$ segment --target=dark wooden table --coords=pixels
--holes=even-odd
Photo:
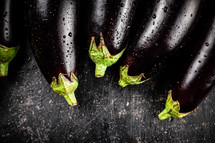
[[[141,85],[125,87],[123,90],[117,83],[119,77],[117,64],[108,69],[106,76],[97,80],[94,76],[94,65],[87,56],[81,59],[78,67],[79,71],[79,87],[76,92],[76,96],[78,101],[78,105],[73,107],[69,106],[63,97],[58,95],[53,92],[41,73],[30,49],[23,46],[15,60],[11,63],[9,77],[5,78],[0,78],[0,142],[3,143],[33,142],[31,143],[44,142],[56,142],[60,143],[67,142],[102,142],[135,142],[139,143],[158,142],[190,142],[194,143],[211,142],[215,142],[215,94],[214,90],[197,109],[197,112],[189,115],[181,119],[169,119],[161,121],[156,117],[164,107],[168,90],[162,87],[166,84],[156,83],[157,79],[153,79]]]

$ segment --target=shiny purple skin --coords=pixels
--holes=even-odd
[[[176,85],[173,87],[172,92],[172,97],[174,101],[178,101],[180,104],[180,113],[184,113],[189,112],[193,110],[200,104],[203,99],[207,96],[214,86],[215,82],[215,16],[211,22],[207,27],[205,31],[204,29],[202,33],[203,37],[199,36],[198,42],[195,46],[194,56],[190,56],[186,63],[183,65],[185,65],[180,75],[181,75]]]
[[[127,47],[128,41],[130,37],[129,38],[130,31],[131,33],[131,28],[133,28],[134,17],[136,13],[137,8],[140,2],[140,0],[118,0],[120,1],[115,1],[115,3],[111,8],[111,12],[109,15],[108,19],[105,24],[105,29],[103,33],[103,38],[104,36],[106,46],[108,47],[109,51],[112,55],[115,55],[119,53],[125,48]]]
[[[22,28],[23,20],[24,22],[23,15],[23,0],[1,0],[0,3],[0,44],[5,46],[7,47],[11,47],[18,46],[20,43],[20,39],[22,36],[21,31],[23,30]]]
[[[115,55],[119,53],[125,48],[126,48],[129,38],[129,36],[136,11],[137,7],[140,2],[140,0],[117,0],[119,1],[113,0],[89,0],[88,17],[88,34],[90,39],[93,35],[95,37],[97,45],[99,44],[100,38],[100,32],[102,32],[105,42],[105,44],[109,51],[112,55]]]
[[[64,74],[69,80],[72,71],[77,77],[77,40],[78,31],[79,1],[75,0],[48,0],[44,1],[32,0],[27,2],[28,12],[29,18],[29,24],[30,42],[32,46],[33,52],[35,56],[41,70],[47,81],[51,83],[53,77],[58,77],[59,73]]]
[[[203,0],[192,0],[180,1],[174,1],[176,0],[170,1],[162,0],[155,4],[154,10],[145,26],[139,30],[139,32],[129,48],[128,54],[124,61],[124,65],[128,65],[129,69],[128,74],[132,76],[142,74],[143,72],[147,79],[154,75],[160,68],[170,57],[176,53],[180,47],[182,43],[186,41],[188,36],[192,31],[198,16],[201,11],[201,5]],[[194,13],[189,12],[193,11]]]
[[[103,32],[104,28],[105,21],[107,20],[107,16],[110,11],[110,7],[113,3],[113,0],[87,0],[87,7],[88,23],[88,28],[87,26],[89,36],[89,40],[91,40],[90,38],[94,36],[95,38],[96,43],[99,44],[100,38],[100,32]]]

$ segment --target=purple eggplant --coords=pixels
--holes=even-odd
[[[20,45],[20,41],[22,36],[21,34],[23,18],[23,12],[22,14],[23,6],[23,0],[1,0],[0,3],[0,77],[9,75],[8,74],[8,69],[9,63],[13,60],[17,53]]]
[[[202,33],[197,42],[194,48],[193,56],[191,56],[187,59],[187,63],[184,63],[180,77],[178,81],[169,92],[166,103],[165,109],[158,116],[161,121],[169,117],[181,118],[187,115],[197,107],[209,93],[213,89],[215,82],[215,63],[214,65],[215,57],[215,18],[214,15],[210,23],[207,27]]]
[[[35,56],[39,66],[43,74],[46,79],[50,84],[54,92],[58,94],[63,96],[67,101],[69,105],[76,105],[77,103],[74,92],[78,86],[77,71],[77,54],[78,38],[79,4],[79,0],[48,0],[44,1],[32,0],[27,2],[28,11],[29,35],[30,42]]]
[[[201,11],[201,5],[203,0],[188,0],[177,2],[179,1],[172,0],[174,1],[160,0],[155,6],[149,20],[144,27],[141,27],[140,31],[137,35],[135,40],[132,43],[129,49],[129,51],[124,60],[124,66],[120,66],[120,76],[119,85],[123,87],[130,85],[140,84],[150,79],[170,57],[176,53],[180,47],[183,42],[185,42],[188,36],[192,31],[198,18],[197,18]]]
[[[89,10],[88,26],[89,36],[91,40],[89,51],[89,56],[96,65],[95,76],[98,77],[103,77],[107,68],[117,62],[122,55],[127,45],[129,38],[129,36],[137,7],[140,0],[120,0],[116,1],[112,0],[89,0]]]

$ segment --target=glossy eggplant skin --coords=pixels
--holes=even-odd
[[[111,12],[109,15],[108,19],[104,25],[105,29],[103,33],[103,36],[105,40],[106,46],[108,47],[109,51],[112,55],[115,55],[119,53],[124,49],[125,49],[128,42],[129,38],[130,31],[133,23],[135,14],[137,7],[140,2],[141,1],[135,0],[122,0],[120,1],[116,1],[116,4],[111,8]]]
[[[194,56],[190,56],[185,64],[179,77],[178,81],[169,93],[167,101],[165,110],[159,114],[159,118],[162,120],[172,116],[173,117],[180,118],[187,115],[197,107],[209,93],[213,88],[215,84],[215,67],[214,63],[215,59],[215,17],[214,15],[206,29],[202,31],[202,36],[199,36],[198,42],[197,42],[193,51]]]
[[[151,73],[151,66],[149,65],[154,65],[154,59],[157,59],[157,55],[156,57],[158,47],[154,48],[152,48],[153,46],[157,41],[165,29],[168,21],[174,17],[171,17],[173,10],[177,11],[176,10],[175,4],[177,6],[178,4],[176,0],[164,0],[156,1],[157,0],[153,1],[153,10],[148,15],[146,23],[144,23],[140,26],[134,39],[128,49],[128,51],[125,57],[124,58],[123,67],[120,68],[120,76],[119,85],[123,87],[134,84],[139,84],[143,82],[148,78]],[[152,54],[147,54],[150,53]],[[144,79],[143,81],[141,80]]]
[[[98,46],[100,38],[100,32],[103,32],[104,28],[105,21],[107,20],[107,15],[109,14],[111,5],[113,4],[113,0],[88,0],[87,3],[87,8],[88,14],[87,12],[88,17],[87,22],[88,20],[88,28],[87,26],[88,32],[88,37],[90,41],[91,37],[95,37],[95,40]]]
[[[53,82],[52,81],[52,77],[57,77],[59,73],[63,73],[69,80],[70,76],[71,71],[77,76],[76,66],[77,67],[77,38],[78,20],[77,15],[78,9],[76,0],[48,0],[44,1],[32,0],[29,3],[29,21],[29,25],[30,41],[35,55],[42,72],[49,83]]]
[[[129,36],[137,7],[140,0],[120,0],[116,1],[112,0],[91,0],[89,5],[91,6],[89,12],[90,15],[88,20],[89,30],[89,38],[91,38],[91,43],[89,53],[90,58],[95,62],[96,66],[96,77],[100,77],[104,76],[104,71],[105,73],[106,68],[112,65],[117,62],[122,55],[128,43]],[[97,73],[98,70],[103,72]],[[106,50],[108,52],[102,52]],[[98,50],[103,49],[104,50]],[[99,41],[100,38],[100,43]]]
[[[215,80],[215,67],[214,63],[215,59],[215,17],[212,23],[212,24],[208,30],[204,40],[200,39],[202,43],[198,43],[197,47],[199,52],[198,53],[192,60],[189,65],[189,69],[185,68],[183,72],[183,77],[173,89],[172,92],[172,97],[174,101],[178,100],[181,106],[180,111],[180,112],[184,113],[189,112],[195,109],[200,102],[202,101],[212,88],[214,86]]]
[[[32,48],[37,61],[40,68],[46,80],[50,83],[53,90],[60,95],[65,94],[67,91],[61,91],[65,89],[58,89],[58,87],[66,85],[64,82],[67,81],[72,83],[77,80],[77,53],[78,39],[79,5],[79,0],[48,0],[44,1],[32,0],[27,2],[29,27],[29,37]],[[73,85],[71,85],[67,88],[69,88]]]
[[[23,22],[24,24],[23,7],[24,3],[23,0],[1,0],[0,3],[0,77],[3,76],[7,76],[8,74],[8,66],[11,60],[15,57],[20,45],[21,37],[23,37],[22,32],[24,29]]]
[[[20,40],[21,36],[20,36],[22,28],[23,19],[22,18],[22,14],[23,0],[1,0],[0,3],[0,44],[5,46],[8,47],[12,47],[16,46],[20,44]]]
[[[176,53],[181,46],[183,42],[187,40],[188,35],[191,33],[195,26],[195,24],[201,11],[201,5],[204,0],[189,0],[180,2],[180,3],[172,1],[170,2],[164,0],[159,2],[155,5],[155,9],[150,19],[147,23],[145,27],[140,30],[136,37],[137,37],[133,42],[126,57],[124,61],[124,65],[128,66],[128,75],[132,76],[145,75],[139,79],[143,78],[143,81],[137,83],[137,84],[141,83],[145,80],[151,78],[170,57]],[[178,5],[178,7],[173,7],[173,5]],[[122,84],[121,82],[121,86],[125,86]]]

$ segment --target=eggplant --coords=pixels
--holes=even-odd
[[[78,39],[79,9],[80,5],[78,0],[48,0],[44,1],[32,0],[27,2],[28,21],[28,25],[29,39],[32,49],[41,71],[55,93],[63,96],[67,101],[69,105],[77,105],[77,101],[74,92],[78,86],[77,71],[77,57]]]
[[[204,30],[198,40],[194,48],[193,53],[194,56],[190,56],[184,64],[182,71],[179,77],[180,77],[178,81],[172,88],[169,92],[166,102],[165,108],[158,116],[159,120],[163,120],[169,117],[181,118],[187,115],[195,109],[207,96],[213,88],[215,83],[215,67],[214,63],[215,59],[215,15],[208,26],[206,30]]]
[[[89,4],[88,28],[89,34],[88,34],[91,39],[89,51],[89,56],[96,65],[95,74],[96,77],[103,77],[107,68],[111,66],[119,60],[126,48],[129,38],[129,36],[137,7],[140,0],[120,0],[116,1],[112,0],[89,0]]]
[[[1,0],[0,3],[0,77],[3,77],[8,75],[8,69],[9,63],[13,60],[17,53],[20,46],[21,34],[23,18],[22,8],[23,4],[24,4],[22,0]]]
[[[120,76],[119,85],[123,87],[129,85],[133,85],[140,84],[148,80],[159,71],[164,64],[171,56],[176,54],[182,43],[186,41],[188,36],[194,28],[196,24],[195,24],[202,10],[201,5],[203,2],[203,0],[186,0],[181,2],[162,0],[156,3],[150,18],[144,27],[142,26],[139,31],[140,31],[137,35],[135,40],[132,43],[129,49],[129,51],[124,60],[124,66],[120,66]]]

